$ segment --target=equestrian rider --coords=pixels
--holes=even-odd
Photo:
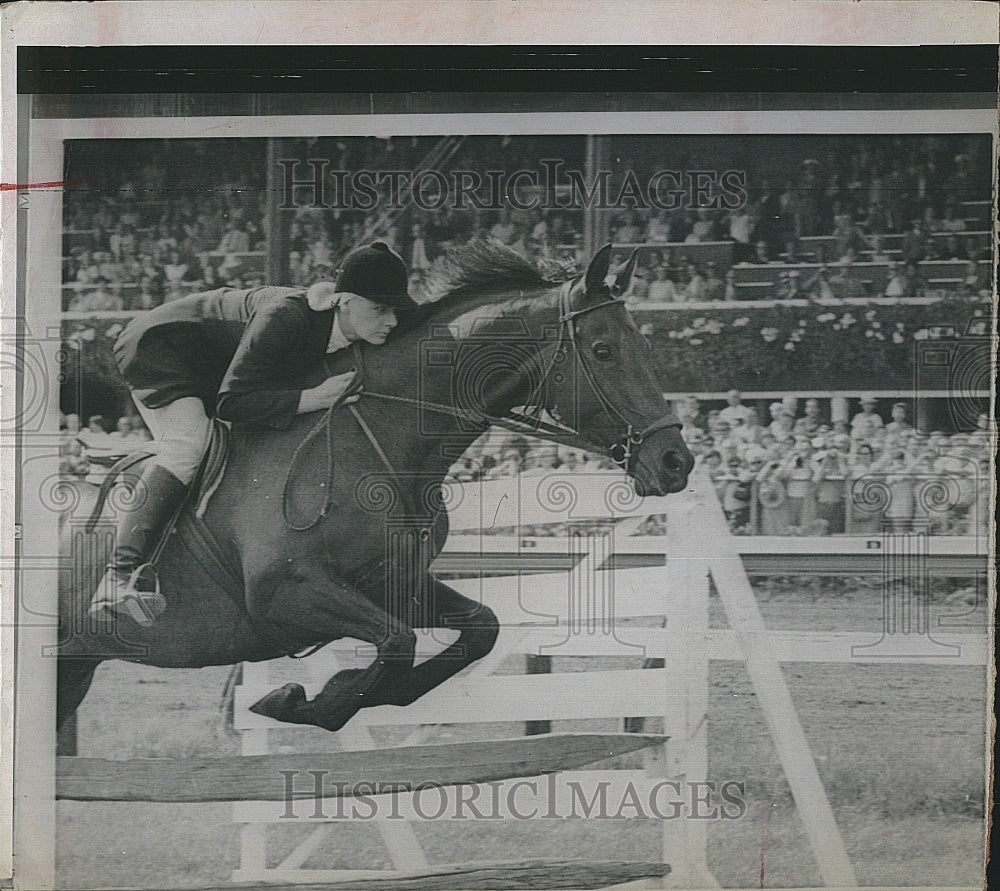
[[[164,525],[176,514],[200,465],[209,438],[211,414],[242,427],[287,429],[297,415],[327,409],[341,400],[353,381],[354,372],[329,377],[314,388],[304,388],[303,379],[329,354],[360,340],[381,345],[396,325],[396,311],[415,305],[407,295],[408,277],[404,261],[382,241],[352,249],[341,264],[334,282],[318,282],[306,290],[268,286],[242,291],[226,288],[195,294],[157,307],[130,322],[115,343],[115,357],[142,416],[158,445],[156,454],[145,466],[131,506],[119,517],[115,547],[108,569],[93,598],[90,613],[122,612],[141,625],[150,625],[167,605],[158,592],[137,589]]]

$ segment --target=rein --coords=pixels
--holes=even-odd
[[[368,398],[404,404],[451,416],[481,425],[484,430],[493,425],[502,427],[513,432],[537,436],[540,433],[547,437],[582,448],[610,456],[610,449],[598,446],[585,438],[568,426],[551,422],[537,416],[518,412],[514,412],[504,416],[495,416],[487,413],[461,409],[444,404],[364,390],[359,395]]]
[[[582,309],[571,310],[571,292],[576,280],[565,281],[559,291],[559,334],[549,362],[538,384],[529,396],[526,405],[532,405],[547,380],[568,339],[587,380],[607,418],[625,425],[625,432],[620,441],[610,446],[603,446],[593,442],[569,426],[540,418],[541,406],[536,406],[536,414],[512,411],[504,415],[494,415],[421,399],[377,392],[363,388],[363,354],[356,343],[355,348],[359,368],[358,384],[345,394],[407,405],[472,422],[485,428],[495,425],[514,432],[544,438],[605,456],[626,472],[630,472],[637,447],[650,435],[662,429],[681,425],[675,415],[669,411],[641,429],[637,428],[603,391],[597,378],[579,347],[576,318],[607,306],[622,306],[622,302],[613,297]],[[282,509],[286,525],[294,531],[306,531],[315,527],[328,513],[333,503],[333,419],[336,409],[344,403],[339,402],[328,410],[297,448],[293,456],[283,490]],[[313,439],[325,432],[327,466],[325,502],[319,513],[305,525],[293,525],[288,513],[289,487],[302,453]],[[389,473],[395,478],[399,476],[375,435],[355,405],[350,403],[349,410]]]
[[[333,503],[332,494],[332,485],[334,469],[333,460],[333,417],[337,404],[327,409],[320,421],[313,427],[298,446],[293,454],[282,492],[282,514],[286,526],[293,531],[301,532],[310,530],[326,517]],[[318,514],[310,521],[302,525],[296,525],[289,517],[289,486],[293,479],[302,453],[315,437],[325,432],[327,470],[324,482],[325,490],[324,502]]]

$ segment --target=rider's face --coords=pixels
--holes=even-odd
[[[359,295],[352,295],[351,299],[346,303],[344,310],[348,316],[349,323],[359,338],[376,345],[383,344],[397,323],[395,310],[384,305],[368,299]]]

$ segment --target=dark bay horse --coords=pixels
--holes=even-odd
[[[561,283],[546,280],[532,264],[498,244],[475,242],[453,251],[440,274],[440,300],[419,306],[383,347],[340,351],[316,372],[316,379],[357,366],[360,401],[298,418],[288,431],[232,431],[227,469],[203,516],[215,560],[198,543],[192,509],[183,514],[157,565],[169,608],[151,627],[142,628],[121,616],[112,621],[88,618],[86,601],[104,568],[110,535],[86,534],[79,523],[66,522],[60,578],[59,722],[76,712],[101,661],[116,658],[164,667],[196,667],[272,659],[345,637],[375,644],[377,656],[367,668],[339,671],[310,702],[299,684],[290,684],[263,697],[252,709],[282,721],[339,730],[361,707],[388,704],[406,706],[491,650],[499,628],[493,612],[434,578],[428,567],[446,542],[448,525],[441,484],[450,466],[491,423],[505,423],[519,409],[522,424],[531,422],[523,407],[545,410],[560,423],[538,421],[537,435],[611,455],[627,471],[640,495],[680,492],[694,463],[649,365],[648,346],[617,295],[627,287],[636,258],[609,276],[610,245],[596,254],[584,275]],[[460,636],[437,655],[414,667],[415,628],[447,628]]]

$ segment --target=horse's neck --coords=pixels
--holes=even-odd
[[[422,415],[436,425],[443,420],[449,429],[447,444],[450,457],[468,447],[483,432],[435,408],[440,407],[459,412],[472,408],[468,400],[470,388],[475,389],[475,409],[500,418],[513,408],[526,403],[537,383],[538,367],[531,363],[519,370],[497,366],[496,345],[506,343],[516,348],[519,338],[528,349],[518,352],[512,348],[509,355],[525,355],[549,342],[549,333],[558,323],[558,294],[534,291],[496,296],[449,298],[439,312],[431,312],[422,323],[402,335],[399,351],[391,354],[392,362],[379,362],[370,384],[378,391],[403,398]],[[442,444],[432,436],[416,436],[411,454],[404,456],[422,466],[433,464]],[[511,374],[490,376],[490,365]],[[489,378],[489,392],[479,392],[478,387]],[[476,352],[482,349],[482,362],[476,360]],[[455,372],[466,376],[464,380],[455,380]],[[408,407],[401,403],[396,406],[403,411]]]
[[[463,395],[468,396],[470,387],[475,389],[475,396],[483,401],[481,407],[494,416],[503,416],[515,406],[523,404],[537,383],[537,352],[545,349],[549,339],[548,334],[558,322],[558,301],[556,292],[536,290],[511,294],[455,299],[439,315],[430,316],[425,342],[436,343],[439,339],[445,347],[457,347],[455,354],[462,363],[465,379],[457,382],[439,374],[433,378],[438,390],[434,398],[460,409]],[[507,346],[506,361],[499,361],[497,345]],[[531,357],[519,368],[511,362]],[[490,390],[480,389],[488,379]]]

